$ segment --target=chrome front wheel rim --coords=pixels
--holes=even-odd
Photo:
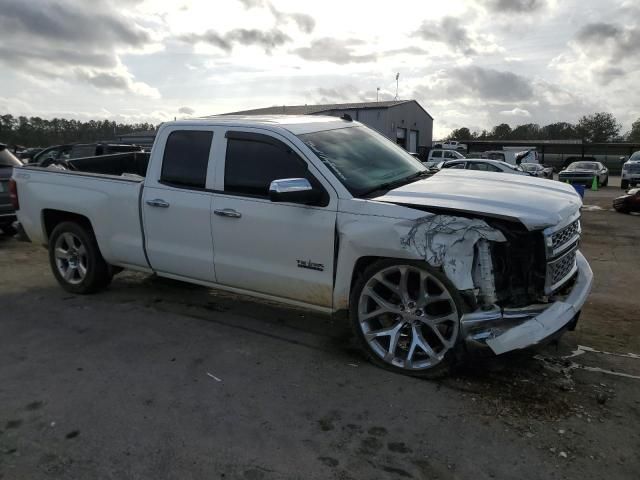
[[[358,310],[359,325],[366,341],[373,352],[384,361],[397,367],[412,370],[423,370],[432,368],[442,362],[447,352],[453,348],[457,339],[459,326],[459,314],[451,293],[438,278],[426,270],[410,265],[397,265],[380,270],[367,281],[359,297]]]
[[[87,251],[85,246],[79,237],[69,232],[65,232],[57,238],[54,248],[54,256],[57,270],[63,279],[67,282],[74,285],[79,284],[86,278],[88,262]]]

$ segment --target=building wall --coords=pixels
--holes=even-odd
[[[414,101],[388,108],[388,131],[384,134],[395,141],[397,128],[404,128],[407,132],[408,137],[410,130],[418,130],[418,146],[431,146],[432,142],[433,128],[433,119],[427,115]]]
[[[379,132],[396,143],[397,137],[397,128],[404,128],[407,132],[407,147],[410,130],[418,130],[418,146],[428,146],[432,145],[433,121],[415,102],[408,102],[394,107],[377,109],[375,108],[364,109],[336,110],[320,113],[320,115],[342,116],[346,113],[356,120]]]

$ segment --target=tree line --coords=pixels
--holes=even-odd
[[[93,142],[107,140],[112,140],[118,135],[143,131],[155,130],[155,126],[150,123],[139,123],[127,124],[106,120],[92,120],[88,121],[72,120],[60,118],[46,119],[39,117],[14,116],[10,114],[0,115],[0,142],[11,146],[16,145],[27,147],[45,147],[58,144]]]
[[[534,123],[519,125],[514,128],[505,123],[493,127],[490,131],[485,130],[481,132],[473,131],[465,127],[453,130],[446,139],[462,141],[477,140],[581,140],[591,143],[618,141],[640,143],[640,118],[633,123],[630,131],[621,135],[622,126],[611,113],[600,112],[581,117],[577,123],[559,122],[543,126]]]

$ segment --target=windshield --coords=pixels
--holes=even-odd
[[[640,151],[636,151],[631,155],[630,160],[636,161],[640,161]]]
[[[336,176],[352,195],[359,196],[377,189],[383,189],[390,184],[399,183],[408,178],[425,171],[425,167],[416,159],[381,135],[365,127],[348,127],[339,129],[316,132],[298,136]]]
[[[568,168],[568,170],[584,169],[587,170],[597,170],[598,168],[597,164],[593,162],[576,162],[571,164]]]

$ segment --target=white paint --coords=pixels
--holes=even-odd
[[[221,382],[222,380],[214,375],[208,372],[207,371],[207,376],[208,376],[218,382]]]
[[[588,352],[621,357],[628,358],[636,359],[640,359],[640,355],[633,353],[624,353],[610,352],[598,350],[588,346],[578,345],[578,348],[568,355],[561,358],[567,359],[579,356],[583,354]]]
[[[581,198],[570,185],[530,176],[508,175],[508,181],[503,173],[475,171],[458,169],[444,169],[432,177],[397,188],[376,200],[409,205],[444,208],[459,211],[498,217],[521,222],[530,230],[539,229],[557,225],[577,213],[582,203]]]
[[[601,207],[596,205],[583,205],[582,208],[583,211],[600,211],[605,210]]]

